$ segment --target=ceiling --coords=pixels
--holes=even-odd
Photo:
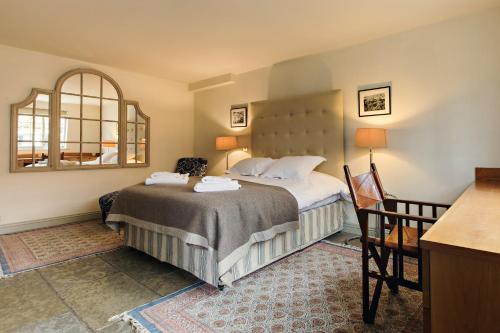
[[[183,82],[193,82],[226,73],[239,73],[262,67],[293,58],[356,44],[376,38],[500,5],[500,0],[273,0],[83,0],[0,0],[0,44],[4,44],[116,67]]]

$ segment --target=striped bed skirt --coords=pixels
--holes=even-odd
[[[269,240],[252,244],[247,252],[232,266],[224,272],[220,272],[214,253],[203,247],[186,243],[180,239],[172,236],[148,230],[129,224],[125,222],[125,241],[126,245],[151,255],[161,261],[166,262],[191,273],[200,279],[214,286],[226,285],[230,286],[235,281],[269,264],[335,233],[343,229],[344,201],[340,200],[330,204],[299,213],[300,228],[279,234]]]

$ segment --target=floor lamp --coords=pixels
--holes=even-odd
[[[228,159],[230,149],[231,150],[237,148],[238,145],[236,136],[222,136],[220,137],[216,137],[216,150],[223,151],[227,152],[226,153],[226,172],[229,168]]]
[[[383,148],[387,147],[386,130],[381,128],[357,128],[355,136],[355,143],[356,147],[369,149],[369,156],[370,162],[368,170],[371,170],[371,165],[374,161],[373,156],[373,148]],[[360,237],[358,236],[352,237],[345,240],[346,246],[351,241]],[[376,222],[380,224],[381,220],[379,216],[376,216]],[[375,208],[380,209],[380,204],[377,204]]]

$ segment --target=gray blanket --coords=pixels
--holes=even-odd
[[[257,242],[269,239],[279,233],[298,228],[298,205],[296,200],[287,190],[277,187],[240,181],[241,189],[236,191],[197,193],[193,191],[194,184],[201,179],[192,176],[187,185],[156,185],[148,186],[141,184],[129,187],[122,190],[113,205],[106,222],[127,222],[151,230],[172,235],[182,239],[186,242],[196,245],[203,246],[216,251],[219,265],[224,261],[224,266],[228,266],[239,259],[239,255],[244,253],[245,247]]]

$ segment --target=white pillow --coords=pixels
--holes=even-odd
[[[118,156],[118,152],[116,151],[110,151],[112,152],[107,152],[102,154],[102,163],[109,163],[109,164],[113,163],[117,163]]]
[[[237,163],[232,167],[228,170],[232,173],[237,173],[241,175],[252,176],[257,176],[261,174],[269,168],[269,166],[273,164],[275,160],[268,158],[249,158],[242,160]]]
[[[315,168],[320,164],[327,160],[321,156],[286,156],[281,158],[272,164],[260,177],[269,178],[292,179],[302,180],[308,177]]]

